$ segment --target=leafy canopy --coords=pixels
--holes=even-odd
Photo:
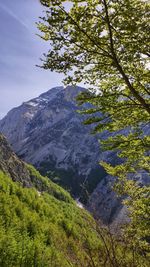
[[[121,151],[120,156],[128,159],[127,167],[130,167],[130,172],[140,168],[149,169],[149,157],[145,156],[150,147],[150,139],[147,134],[144,137],[140,125],[146,132],[150,116],[150,108],[149,65],[150,50],[149,41],[149,16],[150,6],[148,1],[135,0],[131,1],[114,0],[108,1],[104,0],[72,1],[59,1],[41,0],[42,4],[47,7],[45,14],[38,26],[40,30],[43,34],[42,38],[50,42],[50,50],[42,61],[45,69],[55,70],[66,74],[65,83],[75,83],[83,81],[89,86],[89,91],[84,92],[78,97],[79,103],[90,102],[94,107],[84,111],[83,113],[93,115],[84,123],[97,123],[94,132],[107,130],[111,132],[118,132],[115,136],[110,137],[104,144],[106,149],[117,149]]]
[[[106,97],[111,94],[111,99],[113,102],[118,99],[117,91],[120,96],[127,98],[131,97],[129,104],[135,108],[145,109],[150,114],[150,106],[147,96],[150,92],[148,86],[148,60],[150,55],[149,40],[148,36],[149,30],[149,4],[144,1],[135,0],[131,1],[124,1],[120,0],[116,1],[99,0],[77,1],[59,1],[41,0],[42,4],[48,7],[42,22],[38,23],[39,28],[43,34],[43,38],[50,42],[51,48],[43,62],[44,68],[58,71],[67,74],[66,82],[79,82],[84,81]]]

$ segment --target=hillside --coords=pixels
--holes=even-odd
[[[42,193],[43,191],[49,193],[59,199],[67,202],[71,202],[73,201],[69,193],[51,181],[51,180],[41,176],[39,172],[32,166],[25,163],[24,161],[20,160],[14,152],[4,136],[0,134],[0,169],[2,172],[7,174],[13,181],[18,182],[22,185],[21,186],[30,188],[32,187],[36,187],[36,189]]]
[[[81,210],[67,192],[52,182],[47,178],[42,177],[32,166],[27,165],[16,156],[11,149],[4,136],[0,135],[0,143],[1,147],[0,156],[0,231],[0,266],[10,266],[63,266],[81,266],[81,264],[86,264],[83,266],[88,266],[88,256],[85,243],[89,244],[94,241],[96,247],[98,248],[100,244],[97,235],[93,232],[94,221],[90,215],[85,210]]]
[[[134,252],[136,256],[136,262],[134,259],[132,249],[127,243],[123,243],[114,238],[112,235],[98,225],[87,211],[78,207],[76,203],[66,191],[55,184],[49,179],[41,176],[33,167],[26,164],[15,155],[8,144],[4,136],[0,135],[1,146],[0,157],[0,267],[20,267],[18,266],[31,267],[70,267],[68,266],[77,267],[103,267],[106,263],[108,267],[115,266],[133,266],[133,261],[135,266],[148,266],[148,260],[140,255],[138,251]],[[27,174],[27,184],[26,181],[25,174]],[[23,176],[20,175],[22,170]]]

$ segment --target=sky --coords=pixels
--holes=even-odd
[[[38,31],[35,23],[39,20],[38,17],[41,16],[44,8],[39,2],[39,0],[0,0],[0,119],[5,116],[10,109],[19,105],[23,102],[33,98],[53,87],[62,85],[63,75],[52,72],[36,67],[36,64],[40,66],[40,58],[44,52],[48,52],[49,44],[36,35]]]

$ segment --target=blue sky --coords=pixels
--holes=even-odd
[[[44,52],[48,51],[49,44],[40,39],[36,34],[38,31],[34,22],[38,21],[38,17],[42,14],[43,9],[38,0],[0,0],[0,119],[12,108],[21,104],[21,103],[39,95],[40,93],[44,92],[52,87],[62,85],[61,81],[63,77],[63,75],[58,74],[38,68],[34,65],[41,63],[39,59]]]

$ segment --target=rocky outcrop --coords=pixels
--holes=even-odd
[[[40,196],[43,192],[46,192],[54,197],[59,200],[64,201],[68,203],[73,203],[73,199],[71,198],[70,194],[46,177],[41,176],[39,172],[32,166],[27,164],[18,158],[16,154],[13,151],[11,147],[8,143],[5,137],[1,134],[0,135],[0,175],[6,174],[7,175],[15,182],[19,183],[21,185],[19,186],[28,187],[34,187],[37,191]]]
[[[116,180],[115,178],[109,175],[108,175],[99,183],[93,192],[90,196],[87,205],[87,209],[94,214],[94,216],[98,221],[99,219],[101,223],[109,225],[112,229],[116,231],[119,230],[120,226],[128,222],[129,222],[128,213],[127,207],[122,204],[122,202],[123,198],[121,198],[117,197],[113,189],[113,186]],[[141,186],[145,185],[149,186],[150,184],[150,179],[149,174],[145,171],[140,171],[138,174],[130,175],[129,179],[132,179],[138,182]]]
[[[14,181],[21,182],[23,185],[24,186],[28,187],[32,185],[31,179],[29,171],[26,167],[25,163],[17,157],[8,143],[6,139],[3,135],[0,134],[0,170],[4,171],[3,172],[8,174]]]
[[[127,208],[122,204],[122,198],[117,197],[113,189],[114,181],[115,183],[115,178],[109,175],[108,175],[99,183],[89,198],[87,205],[87,208],[101,224],[105,225],[109,225],[112,231],[116,232],[120,231],[120,226],[128,222],[129,221]]]

